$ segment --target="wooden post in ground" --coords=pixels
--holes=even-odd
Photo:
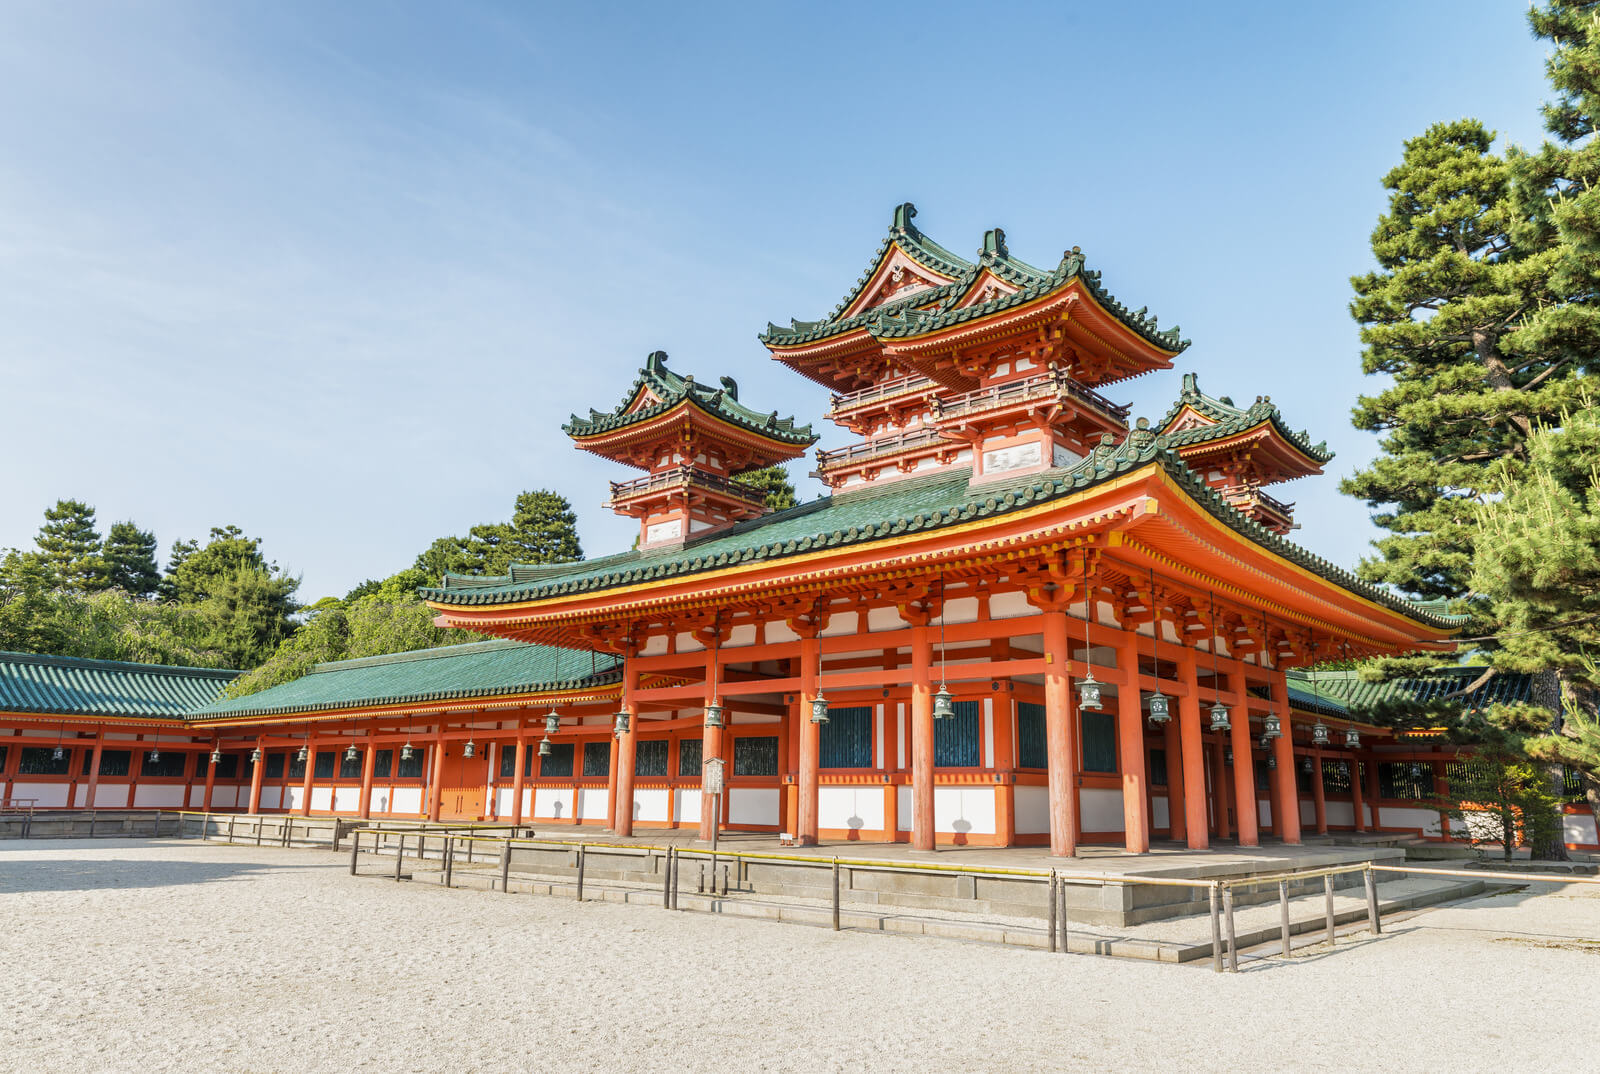
[[[1333,875],[1325,874],[1323,879],[1324,883],[1326,926],[1326,942],[1330,945],[1335,944],[1335,916]]]
[[[832,931],[840,931],[840,868],[838,858],[834,856],[832,864]]]
[[[580,843],[577,853],[576,878],[576,901],[583,902],[583,892],[585,868],[585,845]]]
[[[356,829],[352,834],[350,869],[350,875],[354,876],[357,872],[357,868],[360,842],[360,829]]]
[[[1364,871],[1364,884],[1366,893],[1369,927],[1374,936],[1381,935],[1381,926],[1375,878],[1374,872],[1369,865]]]
[[[1291,930],[1288,894],[1288,885],[1286,880],[1279,880],[1280,921],[1282,955],[1287,958],[1291,956]]]
[[[1212,957],[1213,971],[1219,973],[1223,971],[1223,954],[1219,900],[1219,887],[1214,881],[1209,888],[1209,904],[1212,944]]]
[[[508,837],[502,847],[501,862],[501,887],[502,893],[509,893],[509,871],[511,855],[511,843]]]
[[[1232,972],[1238,972],[1238,954],[1234,912],[1234,898],[1232,885],[1223,887],[1224,915],[1225,921],[1229,967]]]
[[[1057,874],[1055,869],[1051,869],[1048,881],[1048,948],[1051,953],[1057,952],[1057,906],[1058,890],[1056,881]]]

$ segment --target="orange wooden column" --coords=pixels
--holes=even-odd
[[[1044,656],[1046,663],[1044,680],[1051,854],[1055,856],[1074,856],[1076,852],[1077,813],[1077,754],[1071,730],[1072,724],[1070,701],[1070,653],[1065,612],[1059,608],[1044,612],[1042,636]]]
[[[1365,816],[1364,795],[1358,754],[1352,753],[1348,755],[1349,779],[1352,795],[1355,830],[1359,832],[1365,832],[1368,828]]]
[[[1218,839],[1226,839],[1231,837],[1232,829],[1229,819],[1229,793],[1225,752],[1228,742],[1227,733],[1218,731],[1213,737],[1212,792]]]
[[[1376,754],[1369,754],[1369,759],[1366,765],[1367,775],[1366,791],[1368,804],[1371,814],[1371,830],[1378,831],[1382,830],[1380,810],[1380,801],[1381,797]],[[1357,765],[1357,778],[1359,778],[1360,765]]]
[[[1233,773],[1237,842],[1240,847],[1256,847],[1260,845],[1259,831],[1260,815],[1256,794],[1253,747],[1248,711],[1242,703],[1232,712],[1230,733],[1234,758]]]
[[[1206,793],[1201,725],[1200,701],[1197,682],[1195,650],[1188,648],[1180,648],[1176,659],[1179,681],[1184,690],[1178,698],[1178,713],[1179,733],[1182,746],[1183,788],[1183,809],[1185,817],[1186,844],[1189,849],[1209,849],[1209,827],[1205,797]]]
[[[103,741],[103,727],[97,726],[95,730],[96,737],[92,753],[90,772],[87,788],[86,807],[93,809],[94,805],[102,756]]]
[[[1313,750],[1312,757],[1314,767],[1312,784],[1315,826],[1318,835],[1325,835],[1328,831],[1326,808],[1326,795],[1323,770],[1323,754],[1320,747]]]
[[[616,830],[616,822],[617,813],[616,808],[618,787],[617,782],[619,747],[619,737],[613,733],[609,742],[609,759],[607,773],[607,791],[608,797],[606,827],[613,832]]]
[[[726,820],[715,816],[719,811],[716,795],[707,790],[705,775],[707,761],[721,755],[722,741],[722,728],[706,722],[703,714],[702,727],[700,815],[697,836],[700,841],[710,842],[714,836],[713,826],[717,819]],[[713,684],[720,681],[719,660],[719,650],[714,646],[708,649],[707,662],[707,706],[718,702]]]
[[[798,787],[796,834],[797,842],[804,846],[815,846],[818,841],[820,737],[821,726],[811,719],[811,703],[821,689],[818,663],[819,646],[814,629],[802,635],[799,644],[799,676],[801,684],[801,700],[799,720]]]
[[[994,745],[996,832],[1002,846],[1015,845],[1015,774],[1017,766],[1015,729],[1016,711],[1014,694],[1000,693],[993,696],[992,712]],[[1002,643],[1009,651],[1009,644],[1002,639]]]
[[[442,790],[445,745],[442,722],[439,730],[435,733],[430,760],[430,774],[427,807],[427,818],[436,824],[441,818]],[[308,766],[308,785],[310,771]]]
[[[639,718],[638,705],[634,697],[638,685],[639,673],[630,661],[625,666],[622,683],[622,700],[621,711],[629,714],[627,731],[617,737],[616,762],[613,779],[616,788],[615,823],[614,831],[620,836],[631,836],[634,822],[634,800],[633,791]]]
[[[370,740],[364,745],[364,751],[361,788],[358,803],[358,814],[361,819],[370,819],[372,792],[375,775],[375,760],[376,750]],[[391,761],[391,771],[395,762]]]
[[[253,814],[259,814],[263,778],[266,760],[263,737],[258,736],[254,749],[260,754],[260,760],[252,766],[250,793],[248,803],[248,813]]]
[[[1144,714],[1138,682],[1138,650],[1137,635],[1128,632],[1118,647],[1116,659],[1118,668],[1126,673],[1128,679],[1118,689],[1118,731],[1125,833],[1125,848],[1132,853],[1145,853],[1149,851],[1150,838],[1147,799],[1148,786],[1144,744]]]
[[[202,811],[210,811],[212,803],[217,766],[210,760],[209,753],[200,755],[206,765],[206,775],[202,806]]]
[[[1288,701],[1286,680],[1282,672],[1275,672],[1272,679],[1271,690],[1273,706],[1281,721],[1281,734],[1271,742],[1277,766],[1273,774],[1278,792],[1277,809],[1283,816],[1274,815],[1275,832],[1287,845],[1299,845],[1301,841],[1300,814],[1293,747],[1291,719]]]
[[[1168,811],[1169,819],[1169,838],[1178,841],[1185,841],[1187,832],[1183,773],[1184,771],[1179,719],[1169,719],[1163,731],[1166,757]]]
[[[311,812],[311,798],[315,765],[317,755],[315,742],[308,729],[305,745],[307,752],[302,790],[302,800],[300,812],[301,816],[309,816]]]
[[[929,851],[936,849],[935,810],[935,749],[931,675],[932,653],[932,635],[924,617],[922,623],[912,627],[910,680],[912,697],[910,702],[913,808],[912,845],[915,849]]]
[[[526,730],[519,723],[514,750],[514,769],[512,790],[513,796],[513,804],[511,814],[511,824],[520,825],[523,819],[523,809],[525,769],[528,762]]]

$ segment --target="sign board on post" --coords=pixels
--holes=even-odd
[[[704,761],[703,790],[712,795],[712,824],[711,828],[712,860],[712,874],[714,882],[716,866],[715,856],[720,826],[720,801],[724,786],[724,758],[714,756]]]
[[[724,788],[724,759],[720,757],[712,757],[705,762],[704,789],[708,793],[720,795]]]

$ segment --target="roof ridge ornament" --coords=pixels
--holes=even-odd
[[[659,374],[665,371],[665,366],[669,355],[663,350],[657,350],[650,353],[646,360],[645,371],[654,374]]]
[[[891,228],[891,232],[895,234],[917,235],[918,231],[912,223],[913,218],[917,215],[917,210],[914,204],[908,201],[897,206],[894,211]]]
[[[1010,259],[1004,230],[997,227],[984,232],[983,247],[979,252],[980,260],[987,262]]]

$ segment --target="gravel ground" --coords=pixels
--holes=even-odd
[[[1600,891],[1579,886],[1481,899],[1395,921],[1384,937],[1299,952],[1292,965],[1252,959],[1238,975],[1156,964],[666,912],[654,908],[464,891],[346,876],[347,857],[326,852],[147,841],[0,842],[0,1011],[0,1069],[12,1071],[277,1071],[856,1070],[890,1071],[1119,1069],[1396,1070],[1496,1071],[1588,1069],[1594,1058],[1594,1006],[1600,992]]]

